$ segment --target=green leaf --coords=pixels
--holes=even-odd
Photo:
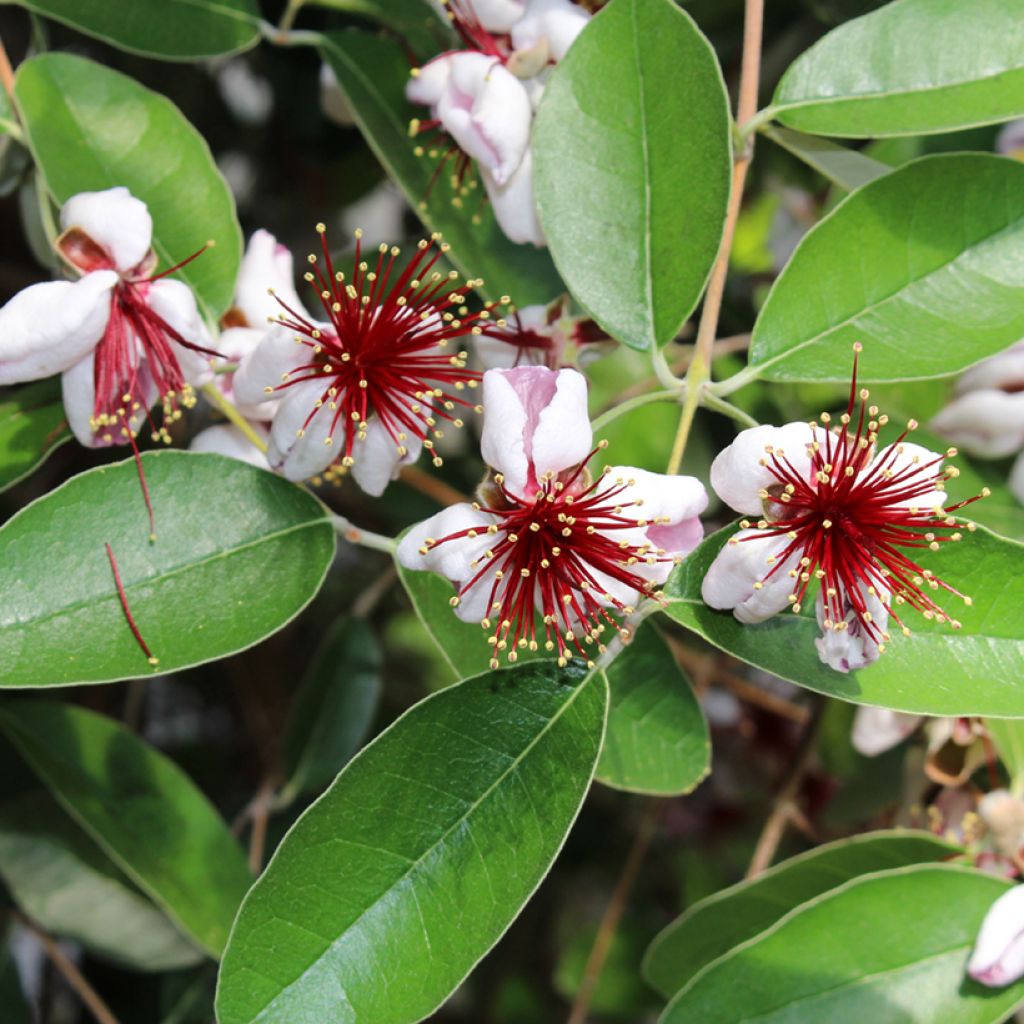
[[[534,125],[535,186],[541,218],[555,262],[573,295],[609,333],[631,347],[645,349],[670,342],[700,299],[721,241],[731,182],[730,116],[726,94],[715,52],[689,16],[669,0],[613,0],[587,26],[551,76]]]
[[[753,880],[738,883],[698,901],[657,936],[649,948],[643,963],[643,975],[664,997],[671,998],[703,968],[736,947],[766,931],[797,906],[859,876],[885,869],[946,859],[963,852],[957,847],[926,832],[895,831],[868,833],[822,846],[775,866]]]
[[[0,947],[0,1002],[5,1014],[5,1024],[33,1024],[34,1017],[30,1010],[21,986],[21,981],[16,964],[5,936],[0,935],[0,939],[5,939]]]
[[[35,792],[0,807],[0,877],[23,912],[50,933],[75,940],[92,951],[138,970],[164,971],[195,964],[202,955],[126,877],[47,794]]]
[[[763,135],[801,160],[835,184],[848,191],[852,191],[889,172],[892,168],[887,164],[823,138],[799,133],[782,127],[767,125],[760,130]]]
[[[51,379],[33,383],[11,392],[0,404],[0,492],[26,477],[54,451],[71,436],[65,419],[59,379]]]
[[[709,772],[711,747],[707,724],[690,684],[658,630],[651,623],[643,623],[633,640],[606,670],[610,697],[607,731],[596,773],[596,779],[614,788],[663,796],[680,795],[692,791]]]
[[[1024,603],[1024,545],[999,537],[982,528],[964,535],[963,542],[946,544],[936,553],[925,551],[919,562],[974,600],[970,608],[950,595],[948,609],[963,625],[959,631],[907,611],[906,620],[913,632],[910,638],[896,632],[882,657],[872,666],[847,674],[834,671],[820,662],[813,640],[820,634],[810,597],[800,615],[785,612],[757,625],[741,625],[730,612],[712,610],[701,599],[701,583],[710,564],[736,528],[730,526],[706,539],[671,576],[664,590],[669,616],[715,645],[742,660],[809,689],[848,701],[922,714],[947,716],[972,715],[1023,717],[1020,696],[1022,633],[1020,609]]]
[[[287,781],[279,801],[287,802],[299,794],[317,791],[330,782],[358,750],[369,729],[379,701],[381,653],[372,630],[362,621],[343,618],[335,624],[316,653],[292,706],[285,732],[284,759]]]
[[[467,200],[465,209],[452,204],[456,195],[445,173],[430,187],[437,161],[414,155],[415,144],[409,135],[410,120],[423,114],[423,108],[410,106],[404,98],[410,70],[408,59],[399,43],[357,32],[327,34],[321,45],[322,56],[330,65],[366,139],[388,174],[400,186],[429,232],[440,231],[450,245],[449,260],[468,278],[484,278],[483,294],[495,297],[508,293],[519,307],[549,301],[564,291],[547,251],[510,242],[498,226],[488,205],[479,209],[480,224],[473,224],[473,207],[482,188]]]
[[[482,675],[442,691],[417,704],[359,754],[324,795],[297,822],[242,905],[222,964],[217,1003],[219,1024],[311,1020],[411,1024],[431,1014],[503,934],[547,872],[577,814],[591,778],[599,751],[607,701],[606,683],[599,673],[560,672],[548,663]]]
[[[231,305],[243,244],[230,189],[216,166],[206,142],[173,103],[130,78],[83,58],[61,53],[47,53],[24,62],[18,69],[15,90],[30,147],[54,198],[61,204],[78,192],[125,186],[148,206],[154,222],[153,246],[162,271],[191,256],[210,239],[217,244],[175,275],[192,287],[209,316],[216,317]]]
[[[201,947],[216,956],[222,950],[236,910],[251,881],[243,853],[215,809],[178,766],[129,731],[108,718],[77,707],[45,701],[17,701],[0,707],[0,727],[55,797],[113,861],[169,914],[172,920]]]
[[[370,19],[385,26],[406,40],[410,45],[417,57],[425,61],[436,54],[457,47],[457,42],[452,31],[438,15],[437,9],[427,0],[307,0],[308,5],[331,9]]]
[[[172,60],[188,60],[231,53],[250,47],[258,41],[260,12],[256,0],[131,0],[113,3],[108,0],[12,0],[33,12],[46,16],[119,48],[141,55]]]
[[[930,1024],[999,1024],[1024,997],[1024,981],[995,992],[965,978],[965,966],[983,918],[992,902],[1011,886],[1007,881],[964,867],[930,864],[905,867],[863,876],[799,906],[768,930],[705,967],[670,1003],[660,1023],[742,1024],[746,1022],[827,1021],[831,1024],[926,1022]]]
[[[1024,239],[1024,163],[985,154],[950,154],[923,158],[899,168],[853,192],[805,236],[772,289],[754,327],[750,362],[772,380],[848,380],[853,342],[862,341],[861,374],[864,381],[921,379],[952,374],[1011,345],[1024,334],[1024,263],[1019,258]]]
[[[1020,44],[1020,7],[1002,0],[896,0],[873,12],[837,27],[799,57],[784,74],[776,90],[770,110],[782,123],[803,131],[838,136],[861,137],[934,133],[1008,120],[1024,114],[1024,49]]]
[[[985,722],[986,729],[1009,776],[1011,792],[1019,798],[1024,797],[1024,721],[989,718]]]
[[[133,678],[155,672],[133,636],[120,602],[105,545],[110,543],[133,617],[163,671],[195,665],[247,648],[288,623],[316,595],[334,554],[334,532],[319,501],[300,488],[269,473],[223,456],[163,450],[141,456],[156,515],[156,541],[151,543],[137,470],[132,460],[85,472],[28,506],[0,528],[0,591],[5,597],[0,618],[0,687],[35,687]]]

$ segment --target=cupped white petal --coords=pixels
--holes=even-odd
[[[251,235],[239,272],[234,305],[242,313],[249,327],[265,330],[268,319],[275,318],[286,313],[282,302],[302,317],[310,319],[295,289],[292,254],[270,232],[260,229]]]
[[[205,324],[199,313],[194,294],[190,288],[181,281],[162,278],[151,285],[147,297],[148,306],[188,343],[212,351],[213,343]],[[176,355],[187,382],[195,386],[201,386],[213,378],[213,368],[210,361],[210,357],[172,341]]]
[[[914,491],[909,496],[892,501],[894,507],[916,508],[929,511],[946,504],[947,494],[941,487],[942,456],[915,443],[904,441],[897,445],[891,445],[879,451],[866,473],[872,474],[880,464],[891,475],[888,491],[895,495],[908,489]],[[878,475],[874,474],[871,479],[878,480]]]
[[[532,244],[539,247],[546,245],[546,238],[538,217],[532,182],[532,151],[528,149],[518,167],[504,184],[499,184],[486,167],[481,167],[481,174],[495,218],[505,235],[512,241],[519,244]]]
[[[811,479],[811,460],[806,450],[815,437],[808,423],[794,422],[781,427],[761,426],[745,430],[713,460],[711,471],[711,484],[716,493],[735,510],[746,515],[762,515],[763,501],[760,492],[779,484],[779,480],[769,467],[772,458],[769,447],[803,479]]]
[[[974,949],[967,966],[967,972],[971,978],[990,987],[1002,987],[1024,976],[1024,885],[1015,885],[995,901],[984,918]]]
[[[132,195],[126,187],[118,186],[104,191],[80,193],[70,198],[64,205],[61,212],[61,227],[65,232],[78,230],[107,252],[117,272],[127,273],[142,263],[150,250],[152,239],[152,219],[145,203]]]
[[[524,14],[527,6],[526,0],[469,0],[472,11],[483,28],[492,33],[507,33]]]
[[[880,646],[881,638],[888,624],[889,613],[882,599],[889,600],[889,592],[870,594],[866,588],[860,587],[859,598],[863,603],[864,608],[871,616],[872,632],[861,622],[847,598],[847,610],[843,620],[830,626],[826,626],[828,619],[824,605],[824,600],[820,589],[816,601],[816,616],[823,635],[814,641],[821,661],[836,671],[846,673],[863,668],[877,661],[881,654]]]
[[[375,415],[367,423],[365,439],[356,441],[353,453],[354,463],[350,471],[352,476],[363,491],[373,496],[381,496],[390,481],[396,478],[401,467],[415,461],[422,449],[422,445],[418,438],[410,438],[402,443],[407,450],[405,456],[399,452],[397,443]]]
[[[1024,384],[1024,342],[1017,342],[1005,351],[982,361],[966,370],[958,380],[955,388],[956,394],[963,394],[970,391],[991,389],[1009,391],[1019,391]]]
[[[242,431],[232,424],[218,424],[202,430],[194,437],[190,445],[190,450],[197,452],[207,452],[224,455],[263,469],[269,469],[266,455],[258,449]],[[266,438],[269,432],[259,424],[252,424],[254,430]]]
[[[415,70],[406,87],[406,97],[411,103],[434,107],[441,99],[449,85],[455,52],[441,54]]]
[[[573,368],[555,371],[555,390],[549,401],[542,406],[536,416],[536,425],[527,441],[529,455],[538,480],[548,473],[556,474],[574,467],[582,462],[592,450],[593,434],[587,407],[587,379]],[[528,396],[527,409],[532,422],[534,411]],[[525,368],[526,372],[535,373],[538,368]],[[516,374],[524,371],[512,370],[507,373]]]
[[[800,553],[795,552],[782,562],[778,561],[790,541],[784,536],[769,535],[754,529],[738,531],[721,550],[707,571],[702,584],[702,597],[710,607],[721,610],[731,610],[738,621],[749,624],[760,623],[790,606],[789,596],[794,590],[794,580],[788,573],[799,565]]]
[[[855,750],[866,757],[875,757],[899,744],[917,728],[924,717],[881,708],[868,706],[859,706],[854,718],[851,736],[851,743]]]
[[[71,431],[80,444],[87,447],[97,447],[94,433],[90,422],[94,414],[95,398],[94,367],[94,352],[91,351],[83,358],[62,373],[62,396],[65,413]]]
[[[551,56],[557,63],[564,58],[570,47],[589,20],[590,14],[583,8],[570,0],[529,0],[526,11],[521,19],[512,27],[511,34],[512,44],[515,50],[530,50],[542,40],[546,40]]]
[[[285,328],[277,325],[264,332],[258,344],[242,357],[239,367],[233,376],[232,386],[236,400],[241,404],[254,405],[268,401],[273,397],[266,389],[274,389],[283,383],[283,377],[297,367],[306,363],[308,349],[297,343],[293,334]],[[246,339],[247,344],[252,340]]]
[[[982,389],[968,392],[955,399],[937,414],[930,425],[936,433],[973,454],[989,458],[997,458],[1018,452],[1024,445],[1024,392],[1009,393],[994,389]]]
[[[301,481],[323,472],[335,458],[342,454],[345,424],[341,422],[336,439],[331,442],[334,413],[325,405],[317,409],[316,402],[321,398],[324,388],[320,381],[297,383],[287,389],[273,420],[267,456],[270,466],[290,480]]]
[[[75,282],[54,281],[33,285],[19,292],[0,309],[0,386],[45,378],[69,369],[95,348],[106,328],[111,308],[111,293],[118,280],[114,271],[96,271]]]

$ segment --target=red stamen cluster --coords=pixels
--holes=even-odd
[[[608,607],[627,617],[634,609],[603,589],[595,574],[602,574],[642,594],[650,594],[655,585],[631,568],[639,563],[677,562],[676,558],[650,545],[616,540],[616,533],[666,522],[663,518],[647,520],[626,511],[641,506],[642,500],[618,500],[633,481],[621,479],[605,487],[604,473],[592,482],[585,466],[607,442],[602,442],[583,463],[558,477],[545,477],[533,497],[518,496],[506,489],[501,473],[493,477],[493,499],[489,505],[474,503],[473,508],[494,518],[489,527],[465,529],[437,539],[427,538],[421,554],[441,545],[490,534],[495,540],[482,557],[469,563],[476,572],[450,601],[455,607],[473,587],[488,587],[488,615],[480,624],[492,633],[488,640],[494,651],[490,667],[498,667],[498,651],[506,651],[509,662],[516,662],[519,649],[538,650],[536,610],[542,615],[546,651],[558,650],[558,664],[564,666],[576,651],[590,662],[586,647],[596,645],[599,652],[606,650],[600,639],[607,625],[621,628]]]
[[[308,256],[312,269],[304,277],[317,286],[327,324],[313,322],[278,299],[285,311],[278,321],[293,332],[302,351],[296,366],[283,376],[281,384],[264,389],[271,394],[312,380],[323,382],[323,390],[298,433],[300,438],[323,408],[332,417],[325,443],[330,446],[339,427],[344,433],[344,448],[339,457],[343,470],[354,464],[354,442],[365,439],[368,419],[374,413],[391,436],[400,455],[407,455],[406,441],[413,435],[430,451],[443,432],[437,425],[439,419],[461,428],[457,407],[481,409],[460,395],[467,388],[476,389],[481,374],[466,369],[468,352],[445,353],[452,339],[480,332],[496,304],[472,313],[465,304],[465,294],[456,288],[457,272],[442,273],[434,266],[448,247],[436,234],[431,241],[422,241],[402,271],[394,271],[400,249],[381,244],[374,269],[361,258],[361,232],[356,232],[355,266],[350,279],[335,269],[327,244],[324,224],[319,224],[324,270],[315,254]],[[482,280],[464,282],[467,289],[482,286]],[[434,453],[435,466],[442,460]]]
[[[896,468],[904,440],[917,425],[913,419],[883,455],[875,457],[879,429],[888,422],[875,406],[868,406],[869,391],[857,388],[857,354],[847,410],[835,425],[827,412],[810,424],[813,440],[807,449],[811,460],[810,479],[795,468],[782,450],[768,446],[762,462],[777,482],[761,492],[767,516],[755,524],[743,520],[745,529],[755,525],[761,533],[743,540],[784,537],[789,541],[782,551],[768,559],[772,569],[753,586],[759,590],[792,556],[799,556],[799,566],[788,571],[794,582],[789,601],[798,613],[813,578],[822,582],[826,629],[840,631],[850,627],[846,617],[851,613],[869,637],[881,646],[890,636],[875,623],[864,595],[877,597],[905,634],[910,632],[892,606],[908,604],[928,618],[960,628],[926,592],[943,589],[970,604],[972,600],[916,563],[903,549],[939,550],[941,543],[961,541],[960,525],[951,515],[989,492],[943,508],[935,505],[935,496],[945,481],[959,475],[955,467],[940,468],[945,458],[956,455],[955,448],[929,461]]]

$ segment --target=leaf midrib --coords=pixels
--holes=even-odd
[[[646,317],[653,344],[657,347],[659,340],[657,332],[654,298],[652,239],[653,230],[652,217],[652,197],[648,116],[644,75],[640,55],[640,37],[637,8],[639,0],[631,0],[631,18],[633,34],[633,51],[641,126],[640,138],[641,144],[641,160],[643,168],[644,240],[643,258],[644,262],[644,295],[646,307]]]
[[[358,926],[361,921],[389,895],[406,882],[436,850],[444,844],[452,834],[469,820],[498,787],[504,783],[519,767],[528,755],[549,732],[601,672],[597,669],[592,669],[580,680],[573,692],[553,716],[547,719],[544,725],[518,756],[503,769],[491,785],[457,818],[453,824],[413,861],[380,895],[373,899],[357,917],[351,921],[337,937],[291,982],[277,993],[270,1002],[266,1003],[252,1019],[252,1024],[256,1023],[297,985],[301,983],[313,969],[331,953],[340,942]],[[344,997],[348,1000],[348,993],[342,990]]]

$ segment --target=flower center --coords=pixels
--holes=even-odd
[[[520,649],[538,650],[537,611],[542,618],[545,650],[557,650],[559,664],[564,666],[576,651],[590,662],[587,646],[605,650],[600,638],[608,625],[622,629],[609,608],[628,617],[635,608],[610,591],[611,584],[649,595],[655,584],[635,570],[638,565],[679,561],[647,541],[636,543],[635,531],[669,520],[640,518],[636,511],[643,500],[620,500],[633,481],[619,478],[607,486],[607,471],[591,483],[585,466],[607,442],[602,442],[582,463],[569,473],[545,477],[531,500],[508,491],[500,474],[495,475],[492,504],[474,503],[473,508],[493,518],[490,525],[467,529],[426,541],[421,554],[445,543],[489,535],[494,539],[483,555],[469,563],[475,573],[450,601],[456,607],[475,588],[485,588],[487,613],[480,624],[491,632],[488,643],[494,648],[491,667],[498,667],[498,651],[506,651],[509,662],[516,662]]]
[[[448,246],[436,234],[430,242],[422,241],[402,272],[394,270],[399,248],[380,245],[374,270],[361,257],[361,232],[356,232],[355,267],[350,280],[333,266],[323,224],[316,226],[321,238],[324,271],[316,254],[308,256],[312,269],[304,278],[316,284],[328,323],[315,323],[277,299],[285,311],[278,321],[295,333],[295,342],[302,347],[301,359],[268,394],[313,381],[323,385],[298,433],[301,438],[317,414],[332,417],[324,444],[333,445],[335,432],[343,432],[342,470],[354,464],[354,442],[365,439],[369,418],[375,413],[403,457],[408,453],[406,442],[413,436],[433,452],[435,439],[443,437],[440,420],[461,428],[460,409],[481,409],[462,394],[477,387],[481,374],[466,369],[467,351],[447,352],[452,339],[480,333],[496,303],[471,313],[456,283],[458,272],[443,273],[433,268]],[[464,288],[480,287],[482,280],[465,282]],[[434,453],[435,466],[442,460]]]

